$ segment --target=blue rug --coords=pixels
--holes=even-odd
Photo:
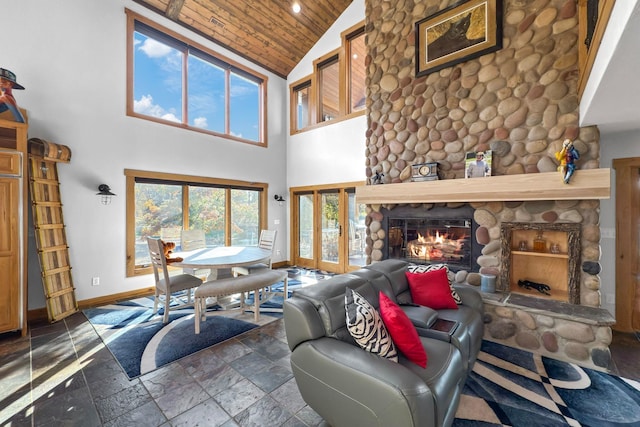
[[[302,287],[312,285],[324,280],[329,279],[336,274],[320,270],[294,267],[287,268],[289,278],[287,288],[289,298],[293,291]],[[272,297],[267,301],[260,304],[260,311],[276,317],[282,317],[283,297],[278,295]],[[253,300],[254,294],[252,293],[245,298],[245,303],[249,312],[253,304]],[[270,287],[274,292],[284,292],[284,283],[280,282]]]
[[[477,361],[465,385],[453,427],[508,426],[590,426],[594,427],[611,426],[640,427],[640,383],[591,369],[483,340],[482,348]]]
[[[231,338],[257,327],[256,324],[237,319],[220,316],[210,316],[205,322],[201,322],[201,332],[197,336],[194,331],[193,309],[190,308],[170,311],[169,321],[165,326],[162,322],[163,309],[153,315],[153,298],[139,298],[133,300],[101,307],[83,310],[83,312],[130,379],[152,371],[164,365]]]

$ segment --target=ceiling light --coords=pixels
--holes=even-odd
[[[298,2],[294,2],[292,6],[293,12],[295,13],[299,13],[301,11],[301,7],[299,3]]]

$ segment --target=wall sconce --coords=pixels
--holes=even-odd
[[[280,195],[276,195],[275,194],[274,199],[278,202],[279,206],[283,206],[284,202],[287,201],[283,198],[284,197]]]
[[[111,200],[112,196],[116,196],[116,194],[112,193],[110,188],[108,185],[104,184],[100,184],[98,188],[99,192],[95,194],[100,196],[101,203],[104,205],[107,205],[111,203]]]

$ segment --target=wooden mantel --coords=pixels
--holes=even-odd
[[[593,169],[577,170],[568,184],[564,184],[559,172],[508,175],[479,178],[457,179],[361,186],[356,188],[357,203],[372,204],[471,202],[506,201],[565,200],[610,199],[610,168]]]

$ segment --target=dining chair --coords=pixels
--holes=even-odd
[[[181,230],[181,251],[190,251],[206,247],[204,230],[200,229],[193,229],[189,230]]]
[[[204,230],[200,229],[193,229],[189,230],[181,230],[181,251],[189,251],[206,248],[206,242]],[[183,268],[183,272],[197,276],[202,279],[205,279],[209,273],[209,269]]]
[[[271,251],[273,253],[275,246],[275,242],[277,231],[275,230],[262,230],[260,234],[259,240],[257,245],[259,248]],[[259,263],[247,266],[239,267],[234,267],[234,276],[243,275],[247,275],[262,269],[266,268],[271,269],[272,265],[271,256],[266,263]]]
[[[156,284],[155,288],[154,309],[153,313],[157,312],[159,303],[161,302],[161,296],[164,295],[164,312],[163,323],[168,323],[170,308],[181,308],[187,306],[193,305],[193,301],[191,297],[192,290],[202,284],[202,280],[194,275],[184,273],[173,275],[169,275],[165,254],[164,253],[162,240],[158,238],[147,238],[147,241]],[[172,294],[181,291],[187,291],[187,302],[171,307]]]
[[[259,263],[247,266],[238,267],[234,267],[233,272],[234,276],[248,275],[256,273],[265,269],[272,269],[272,258],[270,257],[266,263]],[[277,232],[276,230],[262,230],[259,239],[257,246],[262,249],[269,250],[273,253]],[[285,282],[285,287],[284,292],[274,292],[271,285],[270,286],[254,291],[254,298],[261,300],[260,304],[266,301],[276,295],[281,295],[286,298],[285,294],[287,291]],[[244,298],[243,294],[240,298]]]

